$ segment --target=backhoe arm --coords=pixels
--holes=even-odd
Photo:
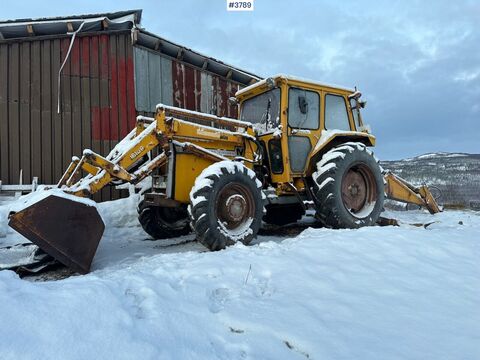
[[[415,204],[425,208],[432,214],[442,212],[427,186],[415,187],[403,179],[391,173],[387,173],[384,177],[386,182],[385,191],[388,198],[402,202]]]

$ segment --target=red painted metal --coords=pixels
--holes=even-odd
[[[137,111],[135,101],[134,49],[129,32],[117,33],[80,34],[76,38],[61,74],[60,98],[61,102],[61,113],[57,115],[57,78],[59,69],[68,53],[71,37],[64,37],[53,39],[32,39],[25,43],[0,44],[0,80],[10,85],[0,90],[0,95],[8,100],[0,101],[0,128],[2,141],[0,155],[1,180],[11,183],[17,182],[20,167],[29,176],[38,176],[41,183],[55,183],[68,164],[72,155],[81,155],[82,149],[89,148],[105,154],[135,126]],[[238,87],[236,83],[207,72],[207,76],[202,76],[203,71],[178,59],[164,58],[162,64],[171,64],[172,97],[174,106],[200,111],[202,103],[207,104],[206,111],[210,112],[211,107],[216,108],[216,115],[236,117],[237,109],[228,104],[228,97],[233,96]],[[51,139],[40,146],[33,139],[37,139],[40,130],[44,139]],[[20,138],[20,128],[31,136]],[[42,171],[36,164],[51,164]],[[162,93],[171,87],[162,82]],[[153,112],[146,112],[142,108],[142,113],[153,117]],[[109,199],[108,194],[102,194],[101,199]],[[202,77],[207,83],[202,85]],[[15,79],[22,80],[18,84]],[[24,139],[30,139],[31,144]],[[164,73],[169,74],[168,68]]]

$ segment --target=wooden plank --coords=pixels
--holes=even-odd
[[[121,139],[119,134],[120,134],[119,116],[118,105],[118,75],[117,56],[118,58],[117,50],[117,46],[118,36],[112,34],[109,41],[109,57],[110,61],[109,68],[110,87],[109,91],[110,95],[110,126],[111,138],[115,144]]]
[[[168,105],[173,105],[173,96],[172,73],[172,62],[169,58],[161,57],[161,75],[162,85],[161,83],[162,90],[162,94],[161,103]]]
[[[63,60],[61,52],[61,43],[60,39],[52,40],[51,53],[51,62],[52,84],[52,97],[51,101],[53,134],[53,146],[52,150],[53,154],[53,172],[55,181],[60,179],[64,171],[63,150],[63,127],[62,114],[57,112],[58,102],[58,96],[59,92],[58,85],[58,72],[60,68],[61,62]]]
[[[147,111],[154,112],[157,104],[161,102],[162,95],[161,80],[161,60],[159,55],[148,51],[148,77],[147,81],[149,89],[149,102]],[[138,79],[138,77],[135,78]]]
[[[51,50],[52,40],[43,40],[41,46],[41,75],[41,129],[42,133],[41,144],[41,150],[42,182],[49,184],[55,184],[59,179],[54,176],[53,169],[54,158],[53,157],[53,148],[52,143],[53,139],[52,114],[55,109],[52,105],[52,97],[53,93],[52,88],[52,82],[56,77],[52,70],[51,61],[52,63]]]
[[[118,36],[116,35],[111,35],[109,39],[109,56],[110,62],[109,66],[110,76],[110,125],[111,137],[113,141],[112,147],[119,141],[120,126],[118,106],[118,68],[117,64],[118,60],[117,48]],[[119,199],[119,193],[112,188],[111,191],[111,199]]]
[[[101,153],[101,147],[102,127],[100,113],[100,92],[99,69],[99,38],[96,36],[92,36],[90,42],[90,104],[92,143],[91,147],[94,152]],[[101,192],[94,194],[93,199],[96,201],[101,201]]]
[[[118,54],[117,58],[118,66],[118,100],[119,112],[120,134],[121,138],[125,137],[130,131],[128,123],[128,109],[127,102],[128,104],[127,93],[127,83],[126,48],[127,44],[122,36],[119,36],[117,40],[118,42],[117,52]]]
[[[143,49],[138,48],[134,48],[135,78],[135,85],[136,107],[138,111],[150,111],[150,107],[149,74],[149,60],[148,51]]]
[[[9,184],[18,184],[18,180],[20,171],[20,137],[19,102],[20,98],[19,87],[20,79],[19,72],[20,52],[18,43],[14,43],[10,45],[8,57],[9,66],[8,83],[8,106],[9,128],[9,163],[10,167],[9,176]]]
[[[82,133],[82,149],[88,149],[92,148],[91,118],[91,110],[90,91],[91,93],[90,74],[90,37],[81,37],[81,59],[82,57],[81,66],[81,111]]]
[[[189,66],[183,66],[183,77],[184,85],[183,89],[185,102],[184,103],[184,108],[191,110],[196,110],[196,100],[195,91],[196,87],[195,78],[195,72],[193,68]]]
[[[109,53],[108,36],[100,36],[99,43],[99,50],[100,66],[99,70],[100,82],[100,112],[102,127],[102,154],[107,155],[111,148],[111,136],[109,116],[110,104],[109,97],[109,66],[108,61]]]
[[[200,111],[206,113],[211,114],[212,112],[213,102],[212,77],[210,74],[202,72],[201,75],[201,94]]]
[[[99,43],[100,71],[100,113],[102,125],[102,153],[105,157],[109,153],[112,147],[112,142],[110,122],[110,102],[109,89],[110,91],[109,82],[109,44],[107,35],[101,35]],[[102,201],[109,200],[111,197],[111,189],[107,185],[102,191]]]
[[[229,97],[234,97],[236,92],[238,91],[238,84],[234,83],[230,81],[227,81],[227,113],[229,117],[233,118],[237,118],[238,114],[238,105],[231,105],[229,101],[228,100]]]
[[[39,134],[31,134],[30,113],[30,42],[25,42],[20,44],[20,104],[19,108],[20,132],[20,167],[23,171],[23,176],[24,182],[30,182],[32,177],[31,166],[31,158],[33,154],[31,152],[31,144],[30,139],[32,135],[42,136]]]
[[[217,115],[220,116],[227,116],[228,99],[227,90],[227,83],[225,79],[217,77]]]
[[[196,111],[200,111],[201,105],[201,71],[194,69],[194,91],[195,105],[195,109]]]
[[[126,72],[127,88],[127,94],[126,92],[127,99],[127,103],[128,125],[129,131],[135,127],[136,121],[135,95],[135,77],[134,73],[133,52],[133,47],[131,43],[130,37],[126,35],[122,35],[126,44],[125,46],[126,48],[126,66],[127,74]]]
[[[174,106],[182,108],[186,107],[185,106],[185,84],[184,86],[185,80],[185,65],[176,61],[172,61],[172,71],[173,93],[173,102]]]
[[[72,127],[72,155],[81,156],[83,150],[82,145],[81,97],[81,84],[80,80],[81,68],[80,64],[81,60],[80,51],[81,39],[76,39],[72,48],[70,56],[70,60],[71,68],[70,66],[71,105]]]
[[[61,84],[60,89],[62,102],[61,107],[62,118],[63,152],[63,161],[62,168],[66,168],[70,159],[73,155],[72,148],[72,135],[73,131],[72,126],[72,110],[71,77],[70,75],[71,71],[71,58],[69,57],[66,62],[61,77]],[[69,39],[61,39],[62,57],[62,61],[66,57],[69,45]]]
[[[51,158],[45,161],[42,156],[42,144],[44,141],[44,134],[42,130],[41,107],[41,100],[44,91],[41,86],[42,77],[45,78],[46,74],[42,74],[41,61],[41,49],[42,41],[35,41],[31,43],[31,68],[32,70],[30,102],[31,100],[31,142],[32,172],[32,176],[38,176],[40,183],[49,183],[42,173],[42,165],[47,162],[51,162]],[[27,179],[29,182],[31,179]]]
[[[0,83],[3,86],[0,86],[0,181],[8,184],[9,178],[9,127],[8,104],[8,76],[9,72],[8,59],[9,59],[8,52],[8,44],[0,44]]]

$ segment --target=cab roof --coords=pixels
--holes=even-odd
[[[304,84],[317,86],[326,87],[334,89],[337,89],[351,93],[357,91],[353,88],[332,84],[307,79],[291,75],[283,74],[277,74],[269,77],[270,78],[276,81],[282,79],[287,81],[304,83]],[[246,87],[236,92],[235,96],[239,96],[247,93],[254,89],[265,85],[268,78],[264,79]]]

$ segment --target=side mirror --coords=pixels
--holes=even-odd
[[[305,96],[299,96],[298,99],[298,103],[300,111],[303,114],[307,114],[308,112],[308,103]]]
[[[230,97],[229,96],[228,101],[231,106],[235,106],[239,104],[237,103],[239,103],[237,98],[235,97]]]

